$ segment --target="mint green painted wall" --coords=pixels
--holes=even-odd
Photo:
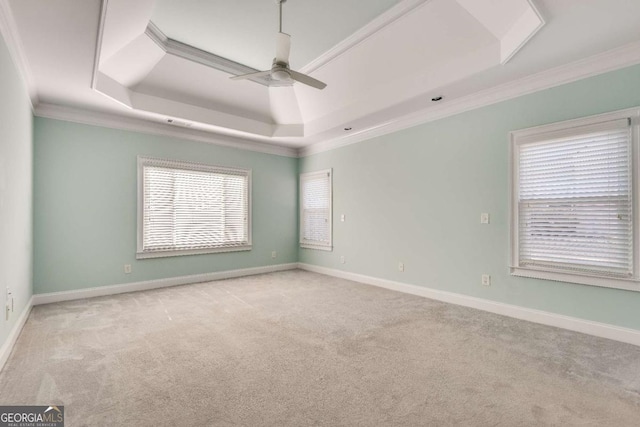
[[[632,107],[640,106],[640,65],[540,92],[302,159],[299,167],[301,173],[333,167],[334,223],[334,252],[299,249],[299,261],[402,282],[636,329],[640,329],[640,293],[581,285],[513,277],[508,272],[509,235],[508,214],[508,131]],[[491,224],[487,226],[479,223],[481,211],[491,213]],[[492,285],[484,288],[480,282],[482,273],[492,274]],[[406,270],[403,274],[396,269],[399,261],[404,261]],[[339,264],[340,255],[346,256],[346,265]],[[342,213],[346,214],[346,223],[338,221]]]
[[[293,262],[297,261],[297,230],[291,225],[297,222],[297,159],[222,147],[204,143],[72,123],[36,117],[34,136],[35,191],[34,196],[34,293],[45,293],[78,289]],[[136,160],[138,155],[252,169],[253,250],[241,252],[136,260],[137,165]],[[123,264],[132,264],[132,274],[124,275]],[[279,252],[276,260],[271,259],[271,250]]]
[[[44,293],[299,261],[348,271],[631,328],[640,329],[640,293],[564,283],[512,277],[508,273],[508,131],[631,107],[640,106],[640,65],[541,92],[299,160],[189,141],[39,118],[35,119],[34,150],[34,293]],[[135,259],[136,227],[136,158],[141,155],[253,169],[253,251],[247,252],[140,260]],[[297,249],[297,173],[332,167],[334,171],[334,252]],[[479,278],[484,272],[492,275],[492,287],[482,287]],[[491,212],[491,224],[485,227],[479,223],[480,212]],[[133,274],[124,275],[123,264],[133,264]],[[398,261],[405,262],[406,272],[397,272]],[[279,252],[275,261],[270,258],[271,249]],[[344,224],[338,220],[342,212],[348,217]],[[340,255],[345,255],[347,264],[339,264]]]
[[[33,118],[26,88],[11,58],[4,40],[0,35],[0,306],[2,312],[0,316],[0,347],[4,344],[10,332],[14,327],[18,318],[27,305],[32,293],[32,159],[33,155],[32,140]],[[11,288],[14,300],[14,310],[6,322],[5,312],[6,286]]]

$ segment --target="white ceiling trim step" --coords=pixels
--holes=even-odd
[[[305,74],[310,74],[327,64],[350,49],[364,41],[386,27],[419,7],[424,5],[432,0],[403,0],[345,39],[300,69],[299,71]]]
[[[215,145],[287,157],[297,157],[298,149],[274,145],[269,143],[253,141],[193,129],[181,128],[163,123],[142,119],[101,112],[97,112],[51,104],[42,103],[38,105],[34,112],[36,116],[40,117],[123,130],[132,131],[208,143]]]
[[[634,42],[627,45],[565,65],[554,68],[520,79],[456,99],[435,108],[426,108],[354,134],[321,142],[299,149],[299,158],[335,149],[394,132],[454,115],[565,84],[635,65],[640,64],[640,42]]]
[[[99,65],[101,54],[102,43],[104,31],[106,17],[106,13],[108,5],[108,0],[101,0],[101,9],[98,28],[96,38],[96,45],[94,53],[94,63],[93,67],[91,84],[91,88],[95,90],[97,86],[98,75],[99,71]]]
[[[500,44],[500,63],[504,65],[519,52],[536,33],[545,25],[545,21],[541,14],[534,4],[532,0],[455,0],[462,7],[496,37]],[[519,3],[524,9],[517,12],[503,10],[506,2],[516,7]],[[503,26],[506,20],[509,24],[509,28],[505,30]],[[496,22],[496,15],[500,17]]]
[[[154,23],[150,21],[145,32],[145,34],[159,46],[165,53],[187,60],[234,75],[241,75],[261,71],[245,65],[197,48],[181,42],[168,38]],[[254,78],[248,79],[265,86],[291,86],[292,82],[279,82],[266,77]]]
[[[32,111],[38,105],[39,101],[35,81],[26,57],[24,53],[25,51],[20,39],[19,35],[8,0],[0,0],[0,31],[5,41],[11,56],[24,82],[27,89]]]
[[[235,138],[191,129],[177,128],[161,123],[140,119],[49,104],[39,104],[35,111],[36,116],[86,124],[180,138],[247,150],[289,157],[303,157],[339,148],[421,124],[430,122],[546,89],[634,65],[640,64],[640,42],[635,42],[622,47],[578,61],[463,97],[445,104],[438,108],[425,109],[379,125],[368,130],[345,137],[324,141],[299,149],[278,146],[240,138]]]
[[[532,0],[526,0],[530,8],[525,13],[500,40],[501,46],[501,64],[504,65],[520,51],[542,28],[546,23],[542,15],[534,4]]]

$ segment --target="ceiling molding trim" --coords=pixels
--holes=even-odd
[[[101,12],[100,12],[98,29],[96,37],[96,44],[95,48],[93,69],[92,71],[91,88],[95,90],[97,86],[98,75],[101,56],[101,52],[103,41],[104,31],[106,19],[108,3],[109,0],[101,0]]]
[[[148,37],[162,49],[166,52],[167,51],[168,37],[150,20],[146,28],[145,33]]]
[[[298,157],[298,149],[279,146],[264,142],[260,142],[212,133],[194,129],[182,128],[146,119],[127,117],[109,113],[99,112],[51,104],[41,103],[35,110],[35,115],[40,117],[123,130],[190,140],[208,143],[221,146],[287,157]]]
[[[546,24],[546,21],[532,0],[527,0],[533,14],[539,21],[538,25],[514,48],[506,55],[502,52],[503,57],[501,60],[501,65],[505,64],[513,58]],[[504,36],[501,42],[501,49],[504,49]],[[513,27],[510,31],[514,31]]]
[[[146,29],[145,34],[164,51],[168,54],[172,55],[233,75],[241,75],[261,71],[214,54],[175,40],[168,38],[154,23],[150,21]],[[265,76],[265,77],[247,79],[268,87],[287,86],[291,86],[292,82],[279,82]]]
[[[635,65],[640,64],[640,42],[634,42],[627,45],[568,64],[543,71],[533,75],[490,88],[453,100],[438,107],[427,108],[399,117],[363,131],[346,136],[324,141],[299,149],[299,158],[339,148],[422,124],[442,119],[457,114],[516,98],[565,84]]]
[[[14,63],[25,85],[30,103],[32,111],[35,111],[35,107],[40,103],[34,78],[25,53],[24,47],[22,44],[14,17],[9,4],[8,0],[0,0],[0,32],[4,39]]]
[[[340,42],[309,63],[302,67],[299,71],[305,74],[309,74],[319,69],[349,50],[409,13],[431,1],[432,0],[404,0],[399,3],[388,10],[351,35]]]

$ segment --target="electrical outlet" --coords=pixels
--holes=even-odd
[[[131,274],[132,270],[132,268],[131,264],[125,264],[124,267],[124,273],[127,274]]]
[[[13,313],[13,299],[11,291],[9,287],[7,287],[6,290],[5,311],[5,320],[9,320],[9,316],[12,311]]]
[[[481,277],[481,281],[482,285],[486,286],[490,286],[491,284],[491,276],[487,274],[483,274]]]
[[[271,253],[271,257],[272,259],[276,259],[277,257],[277,251],[272,251]]]
[[[489,224],[490,222],[490,214],[488,213],[481,213],[480,219],[480,223],[483,224]]]
[[[346,218],[345,214],[341,214],[340,218],[341,222],[345,222]]]
[[[341,256],[340,258],[340,262],[341,264],[345,264],[346,263],[345,256]]]
[[[405,266],[403,262],[399,262],[398,266],[398,270],[401,272],[404,272],[405,270]]]

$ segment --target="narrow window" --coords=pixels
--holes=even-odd
[[[302,248],[318,249],[332,251],[332,172],[330,168],[329,170],[300,174],[300,204],[301,208],[300,223],[300,244]]]

